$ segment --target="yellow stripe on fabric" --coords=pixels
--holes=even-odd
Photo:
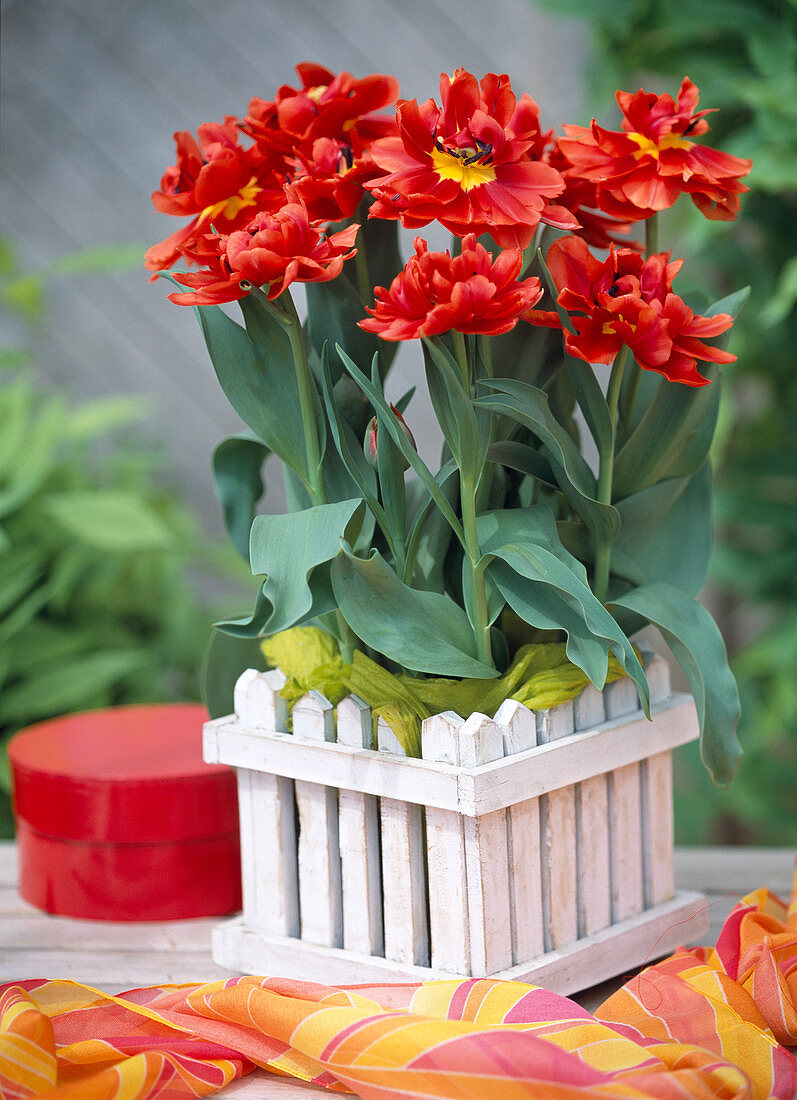
[[[68,979],[50,981],[33,991],[37,1005],[45,1015],[51,1018],[73,1011],[87,1011],[99,1007],[105,1003],[116,1004],[128,1011],[147,1018],[163,1026],[182,1032],[191,1030],[166,1020],[157,1013],[144,1006],[104,992]],[[184,985],[172,985],[157,987],[161,989],[197,989],[197,983],[188,983]],[[79,993],[90,994],[93,999],[88,1001],[80,999]]]

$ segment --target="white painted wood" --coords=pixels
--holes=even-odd
[[[651,703],[656,703],[668,698],[671,692],[671,677],[669,663],[660,655],[655,653],[651,650],[644,650],[643,655],[643,666],[649,687]]]
[[[612,922],[616,923],[627,919],[642,910],[643,901],[642,828],[640,765],[635,763],[613,771],[608,775],[609,831],[612,892]]]
[[[388,753],[397,757],[406,757],[406,753],[391,727],[383,717],[379,716],[377,720],[377,747],[379,752],[384,753]]]
[[[705,895],[679,892],[674,898],[619,925],[615,925],[544,955],[490,975],[499,979],[539,984],[564,995],[586,988],[620,973],[624,974],[667,954],[681,944],[702,941],[709,929]],[[439,980],[455,976],[434,969],[327,948],[305,942],[253,935],[236,918],[216,927],[213,934],[213,958],[233,971],[276,974],[308,980],[345,984]]]
[[[605,709],[602,691],[598,691],[592,684],[588,684],[573,701],[573,730],[580,732],[596,728],[605,722]]]
[[[294,783],[291,779],[238,768],[237,775],[240,826],[243,909],[247,925],[252,929],[276,935],[299,936],[299,896]]]
[[[576,786],[576,844],[578,907],[578,933],[580,937],[590,935],[611,923],[611,898],[607,780],[604,773],[584,780]],[[589,683],[574,701],[574,724],[577,732],[601,726],[605,719],[604,695]]]
[[[617,925],[613,925],[526,964],[522,964],[495,976],[502,979],[538,984],[565,995],[581,989],[586,989],[620,973],[625,975],[670,953],[682,944],[704,942],[708,927],[708,915],[705,908],[706,900],[703,894],[682,892],[669,901]]]
[[[251,668],[243,672],[236,682],[234,690],[234,705],[236,717],[244,725],[257,730],[287,730],[287,702],[278,694],[287,682],[284,673],[276,668],[263,673]]]
[[[323,946],[338,947],[342,945],[343,920],[342,915],[341,867],[339,847],[337,790],[333,787],[298,779],[295,784],[299,820],[298,861],[301,938]],[[293,735],[296,740],[330,741],[335,737],[334,710],[331,703],[317,691],[310,691],[295,704],[293,710]]]
[[[575,787],[566,787],[540,798],[540,822],[542,853],[542,890],[546,950],[556,949],[569,943],[578,936],[578,906],[576,844]]]
[[[508,850],[510,871],[510,896],[513,962],[518,963],[541,954],[544,950],[544,935],[540,833],[540,810],[538,797],[511,805],[507,811]],[[534,747],[537,739],[535,714],[516,700],[506,700],[495,714],[495,721],[502,730],[505,756],[510,756]]]
[[[673,852],[674,838],[672,752],[664,752],[651,757],[641,763],[642,834],[643,842],[643,889],[644,905],[648,907],[662,903],[672,896],[675,890]]]
[[[447,711],[428,719],[424,720],[422,724],[422,756],[425,761],[433,761],[446,763],[458,767],[460,762],[458,730],[465,720],[454,711]]]
[[[217,1091],[212,1095],[223,1100],[305,1100],[309,1097],[316,1096],[329,1095],[329,1090],[290,1078],[285,1077],[260,1069],[234,1081]]]
[[[300,743],[287,734],[263,732],[255,737],[252,731],[229,717],[210,721],[204,726],[206,750],[219,762],[308,780],[323,773],[330,785],[456,810],[468,816],[489,812],[582,780],[600,772],[694,740],[699,730],[693,701],[686,695],[674,695],[654,708],[652,723],[638,713],[592,730],[465,771],[448,764],[393,756],[336,744]]]
[[[385,957],[403,964],[427,965],[429,961],[429,932],[427,916],[427,876],[423,810],[421,805],[391,797],[381,797],[380,804]],[[381,719],[377,725],[379,757],[384,762],[394,759],[404,751],[385,722]]]
[[[578,936],[578,894],[577,881],[575,784],[552,790],[540,798],[540,824],[542,855],[542,890],[545,946],[547,950],[557,949],[573,941]],[[574,709],[572,701],[537,714],[537,737],[544,743],[565,739],[567,744],[573,741]]]
[[[626,675],[606,685],[603,692],[606,718],[610,720],[615,718],[619,718],[635,712],[641,708],[634,682]]]
[[[512,965],[512,935],[507,824],[507,809],[500,809],[478,817],[464,818],[464,830],[469,920],[471,975],[479,978]],[[459,727],[460,762],[464,769],[503,757],[503,734],[501,728],[486,715],[475,712]]]
[[[576,839],[578,906],[578,936],[590,935],[611,924],[611,892],[608,805],[608,794],[606,777],[602,775],[585,780],[576,787]]]
[[[427,807],[425,812],[428,880],[430,950],[432,968],[464,975],[471,974],[469,919],[464,826],[464,817],[455,811]],[[464,720],[453,712],[446,712],[426,719],[422,724],[422,751],[424,759],[444,761],[457,766],[460,758],[459,732]]]
[[[624,920],[641,911],[643,904],[642,812],[641,803],[641,776],[639,763],[630,763],[622,767],[613,769],[608,773],[610,860],[612,888],[612,919],[614,923]],[[620,718],[636,712],[640,705],[633,682],[626,676],[606,686],[604,694],[607,719]]]
[[[643,898],[645,907],[655,906],[673,896],[675,889],[673,853],[674,840],[672,751],[665,751],[646,758],[640,765],[643,854]],[[669,664],[663,657],[650,649],[643,653],[643,663],[650,690],[651,703],[656,704],[669,697],[671,692],[671,673]]]
[[[381,875],[381,846],[378,801],[375,796],[342,789],[338,793],[339,840],[341,865],[343,917],[343,945],[345,949],[367,954],[382,955],[384,951]],[[359,697],[351,694],[339,703],[337,709],[337,738],[339,743],[362,748],[369,747],[372,739],[372,717],[370,707]]]
[[[556,741],[573,733],[574,729],[574,710],[573,701],[571,700],[557,706],[536,713],[538,744],[545,744]]]
[[[502,733],[503,749],[503,756],[510,757],[537,745],[536,718],[534,712],[518,701],[513,699],[506,699],[495,713],[494,721]]]
[[[299,902],[294,784],[289,778],[238,768],[237,775],[241,847],[242,881],[244,919],[250,928],[276,935],[299,936]],[[242,673],[234,687],[234,702],[237,719],[256,731],[287,730],[288,705],[279,693],[287,679],[278,668],[265,673],[250,669]]]

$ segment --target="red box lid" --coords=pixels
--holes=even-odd
[[[8,745],[14,788],[15,813],[32,827],[49,836],[69,840],[108,843],[162,843],[222,836],[238,831],[235,772],[227,766],[206,764],[202,758],[202,725],[209,717],[204,707],[196,704],[160,704],[109,708],[61,717],[32,726],[13,736]]]

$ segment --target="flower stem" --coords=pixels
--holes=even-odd
[[[645,249],[646,257],[650,256],[658,251],[658,217],[654,213],[645,223]]]
[[[282,308],[272,303],[268,303],[273,313],[288,335],[295,367],[303,429],[308,476],[307,487],[313,505],[327,503],[321,470],[321,459],[312,381],[304,335],[298,314],[290,292],[286,290],[281,296]]]
[[[371,282],[366,251],[363,245],[364,239],[364,235],[357,249],[355,257],[354,256],[358,291],[364,305],[369,306],[373,300],[373,288]],[[362,235],[362,228],[360,232]]]
[[[476,486],[461,478],[461,508],[468,566],[464,579],[470,590],[470,601],[475,621],[473,625],[474,638],[478,659],[488,665],[492,665],[492,652],[488,616],[484,575],[484,568],[481,564],[482,557],[478,542],[476,522]]]
[[[629,348],[625,345],[613,363],[606,397],[612,426],[610,444],[600,456],[597,498],[600,503],[610,505],[612,501],[614,463],[617,434],[617,414],[623,376],[629,354]],[[601,540],[596,543],[594,569],[594,589],[596,597],[603,603],[606,599],[610,572],[611,542]]]
[[[249,291],[275,318],[287,333],[294,361],[298,386],[308,472],[308,480],[305,484],[313,506],[327,503],[321,468],[321,459],[313,393],[313,385],[302,326],[291,295],[286,289],[281,296],[281,305],[269,300],[258,287]],[[339,609],[323,617],[331,633],[336,637],[344,661],[350,664],[355,649],[362,644],[343,616]]]
[[[458,365],[463,386],[466,394],[470,395],[471,385],[471,376],[470,367],[465,337],[462,333],[456,330],[451,330],[455,358]]]

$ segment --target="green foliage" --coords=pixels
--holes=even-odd
[[[778,0],[622,0],[599,6],[588,0],[540,0],[554,12],[587,18],[596,44],[592,83],[606,104],[605,122],[614,89],[650,88],[674,92],[684,72],[700,87],[701,107],[723,107],[709,116],[709,144],[753,160],[749,194],[742,198],[743,220],[720,231],[698,219],[684,223],[684,202],[669,218],[671,227],[682,234],[682,248],[699,252],[692,263],[692,284],[719,295],[740,284],[752,285],[751,300],[734,329],[732,349],[740,361],[727,371],[718,438],[713,450],[717,471],[716,506],[720,535],[714,556],[712,580],[725,605],[723,627],[735,652],[732,661],[742,700],[741,738],[746,758],[730,790],[719,795],[705,780],[692,749],[681,750],[677,788],[680,841],[695,843],[727,839],[758,843],[797,843],[797,825],[790,794],[797,785],[797,692],[794,674],[797,643],[797,377],[793,364],[797,339],[797,6]],[[757,624],[753,640],[732,633],[735,618]]]
[[[188,566],[203,565],[207,572],[232,579],[227,552],[205,547],[193,520],[172,491],[161,483],[158,459],[140,435],[145,402],[133,397],[115,397],[75,404],[36,385],[27,356],[21,351],[0,378],[0,754],[0,835],[11,835],[5,742],[18,728],[68,712],[125,703],[193,699],[198,697],[198,674],[214,611],[199,598],[187,574]],[[20,303],[20,288],[41,283],[41,277],[23,278],[8,250],[4,251],[0,297],[28,317],[32,311]],[[81,271],[109,258],[103,253],[59,265]]]

